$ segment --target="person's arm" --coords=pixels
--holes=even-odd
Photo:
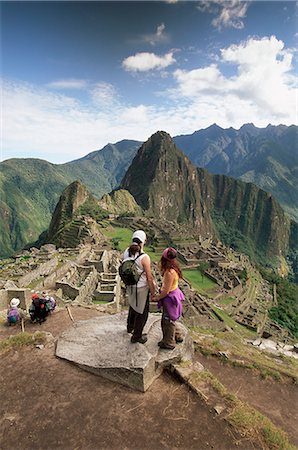
[[[155,287],[151,270],[151,264],[150,259],[148,255],[145,255],[142,259],[141,263],[145,272],[149,288],[151,295],[154,296],[155,292]]]
[[[158,301],[162,299],[167,296],[168,292],[169,293],[173,283],[175,275],[174,274],[174,273],[169,270],[167,270],[164,275],[163,280],[163,282],[160,293],[153,299],[156,301]]]

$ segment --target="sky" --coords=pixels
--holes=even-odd
[[[252,123],[258,127],[265,127],[269,124],[297,124],[297,54],[298,20],[296,1],[230,1],[216,0],[188,1],[170,0],[141,2],[61,1],[1,1],[1,138],[0,161],[15,157],[45,159],[54,163],[61,163],[79,158],[110,143],[126,139],[145,141],[158,130],[166,131],[172,136],[192,133],[216,123],[223,128],[233,127],[239,129],[244,123]]]

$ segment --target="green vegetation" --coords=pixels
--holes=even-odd
[[[211,307],[216,314],[216,315],[220,317],[223,322],[227,325],[233,330],[238,332],[245,336],[256,337],[256,332],[253,331],[248,329],[244,326],[239,324],[233,319],[224,311],[216,306],[212,305]]]
[[[297,382],[297,378],[298,361],[292,358],[283,355],[279,356],[261,351],[256,347],[248,345],[242,339],[256,339],[256,334],[238,324],[234,325],[230,322],[230,328],[234,327],[233,332],[221,331],[215,331],[211,329],[206,329],[197,326],[192,328],[191,334],[195,342],[195,349],[199,351],[205,356],[213,356],[222,358],[224,363],[239,367],[247,368],[252,370],[259,374],[262,378],[270,377],[274,379],[279,379],[283,375],[289,377]],[[228,354],[228,358],[221,357],[226,351]]]
[[[31,243],[36,241],[41,233],[48,228],[54,210],[59,198],[66,186],[76,180],[80,180],[90,191],[94,195],[99,198],[105,193],[110,191],[118,185],[123,176],[128,164],[132,159],[141,142],[125,140],[113,145],[109,144],[100,151],[92,153],[83,158],[64,164],[52,164],[43,160],[30,158],[22,159],[10,159],[0,163],[0,254],[2,258],[11,255],[16,251]]]
[[[227,306],[231,304],[235,301],[235,298],[233,297],[226,296],[228,297],[221,298],[220,301],[219,301],[221,305]]]
[[[271,319],[275,321],[281,325],[289,330],[295,338],[298,338],[298,286],[282,278],[276,274],[265,269],[259,266],[259,271],[266,280],[270,282],[271,285],[275,284],[276,288],[278,305],[273,307],[269,312]]]
[[[100,222],[109,216],[108,212],[102,209],[99,205],[87,200],[78,210],[76,214],[76,216],[81,215],[87,215],[94,219],[95,221]]]
[[[271,420],[249,405],[237,399],[233,411],[227,416],[227,421],[235,427],[242,435],[259,444],[261,444],[262,448],[268,450],[295,450],[294,446],[290,444],[287,434],[282,430],[274,425]]]
[[[9,337],[9,338],[1,340],[0,343],[0,353],[21,347],[26,346],[39,344],[43,344],[46,342],[46,338],[44,333],[36,333],[32,334],[25,332],[24,333],[20,333]]]
[[[126,248],[130,245],[133,232],[131,229],[127,228],[112,226],[100,229],[104,235],[111,240],[113,244],[113,248],[120,251],[120,252],[124,252]],[[151,246],[144,246],[144,250],[150,257],[153,262],[158,262],[160,259],[162,253],[154,251]]]
[[[229,412],[225,418],[239,433],[265,450],[295,450],[295,447],[290,444],[287,434],[282,430],[274,425],[269,419],[247,403],[242,402],[235,394],[230,393],[227,389],[209,370],[204,370],[199,372],[195,371],[190,374],[190,381],[200,392],[200,388],[207,386],[223,399]]]
[[[92,301],[94,304],[103,305],[110,303],[111,302],[100,300],[92,300]]]
[[[213,298],[215,290],[216,290],[217,284],[208,277],[204,275],[202,275],[201,271],[197,269],[184,269],[183,271],[183,275],[186,280],[190,282],[193,288],[203,295]]]

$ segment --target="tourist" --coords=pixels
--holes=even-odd
[[[170,247],[164,250],[160,261],[160,267],[163,278],[160,293],[153,298],[154,301],[158,301],[158,308],[162,308],[162,314],[161,325],[163,334],[163,338],[158,344],[160,348],[170,350],[174,349],[177,342],[182,342],[183,340],[177,327],[176,322],[182,314],[182,301],[184,300],[184,296],[178,285],[179,278],[182,278],[182,273],[177,258],[177,252],[174,248]]]
[[[38,293],[34,293],[32,296],[32,302],[29,309],[29,314],[32,322],[41,324],[42,322],[46,321],[49,312],[49,308],[47,302],[47,301],[41,294],[41,297]]]
[[[9,326],[15,324],[20,321],[21,317],[18,307],[20,303],[20,301],[18,298],[14,298],[10,301],[10,305],[9,308],[7,312],[7,322]]]
[[[127,285],[126,289],[128,297],[129,307],[127,322],[127,332],[132,334],[131,343],[139,343],[144,344],[147,340],[147,336],[142,333],[148,317],[149,311],[149,295],[153,296],[155,292],[155,287],[151,270],[151,261],[149,255],[143,252],[144,244],[146,240],[146,235],[143,230],[134,231],[132,238],[132,244],[125,251],[123,255],[123,261],[130,260],[135,260],[136,269],[139,275],[139,279],[135,285]]]

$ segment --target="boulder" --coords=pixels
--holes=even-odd
[[[72,362],[88,371],[140,391],[145,392],[156,378],[160,375],[165,367],[185,359],[191,359],[193,354],[193,345],[192,340],[184,326],[179,323],[185,337],[183,342],[177,345],[174,350],[160,350],[157,344],[162,337],[160,318],[160,314],[150,314],[144,331],[148,336],[148,341],[144,344],[130,342],[131,335],[127,333],[126,328],[127,313],[122,312],[114,315],[102,316],[84,321],[75,322],[72,327],[64,332],[58,340],[56,350],[56,356]]]

